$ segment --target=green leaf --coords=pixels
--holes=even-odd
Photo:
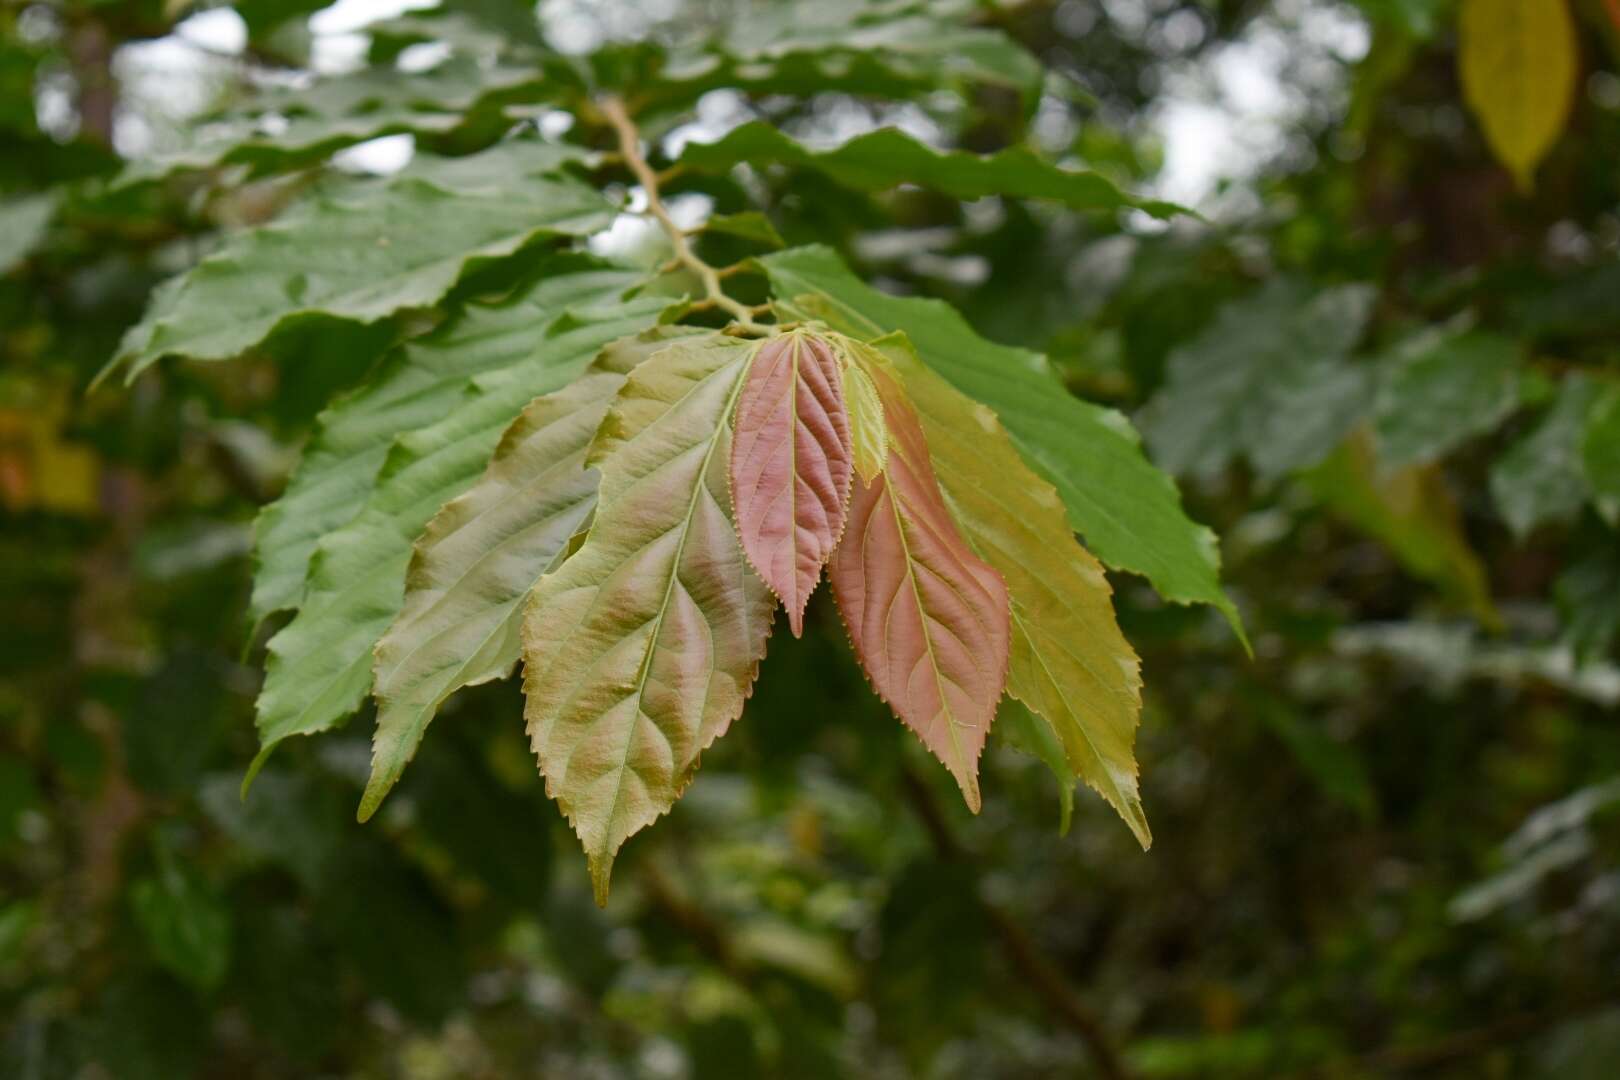
[[[0,274],[5,274],[31,252],[41,238],[55,213],[57,200],[55,194],[45,193],[18,197],[0,201]]]
[[[1006,691],[1030,707],[1058,738],[1072,775],[1083,780],[1115,807],[1145,849],[1151,845],[1151,834],[1140,801],[1133,745],[1141,709],[1140,662],[1115,623],[1111,589],[1099,562],[1075,541],[1056,490],[1028,469],[993,412],[961,394],[923,365],[902,336],[875,343],[898,369],[923,425],[933,465],[951,510],[972,549],[1004,578],[1010,599],[1012,636]]]
[[[395,438],[369,498],[352,521],[321,538],[311,559],[303,605],[296,616],[270,641],[265,683],[258,700],[258,724],[263,748],[254,764],[257,769],[281,738],[328,729],[356,709],[372,686],[372,649],[401,608],[412,544],[438,509],[478,479],[505,428],[531,399],[570,383],[606,343],[653,324],[670,299],[649,296],[622,302],[610,294],[600,298],[601,308],[576,308],[529,322],[529,336],[510,365],[478,374],[437,421]]]
[[[1435,328],[1421,332],[1399,345],[1384,362],[1386,370],[1375,403],[1374,428],[1381,460],[1387,467],[1433,462],[1467,440],[1495,428],[1517,404],[1520,349],[1514,341],[1488,332]]]
[[[1465,99],[1477,117],[1494,154],[1512,172],[1521,190],[1532,188],[1534,170],[1562,133],[1576,89],[1579,64],[1575,27],[1565,0],[1463,0],[1459,16],[1458,62]]]
[[[1287,699],[1265,695],[1249,703],[1265,724],[1287,747],[1296,762],[1322,793],[1348,807],[1364,820],[1371,820],[1377,808],[1376,796],[1361,759],[1353,747],[1335,740],[1322,730],[1320,720],[1301,715]]]
[[[1488,627],[1499,624],[1483,565],[1468,544],[1461,527],[1460,514],[1442,476],[1431,467],[1386,468],[1377,458],[1371,438],[1360,430],[1321,465],[1301,478],[1322,503],[1343,519],[1384,543],[1402,566],[1414,576],[1437,585],[1455,601],[1467,607]]]
[[[856,473],[862,482],[870,484],[886,467],[888,451],[889,435],[878,393],[870,377],[856,364],[846,361],[843,366],[845,392],[852,438],[853,461]]]
[[[727,481],[732,411],[755,345],[718,337],[672,345],[646,361],[630,376],[603,427],[599,510],[584,545],[532,593],[523,623],[527,727],[550,796],[558,801],[584,846],[598,903],[605,903],[613,858],[624,840],[668,811],[694,774],[700,753],[739,716],[765,649],[776,600],[746,562],[730,518]]]
[[[1349,363],[1349,353],[1363,333],[1375,296],[1368,286],[1347,285],[1314,292],[1303,282],[1279,278],[1254,295],[1224,305],[1208,328],[1169,356],[1166,384],[1145,411],[1141,422],[1155,461],[1173,473],[1217,474],[1241,454],[1249,460],[1261,478],[1267,481],[1319,462],[1343,439],[1368,405],[1372,387],[1370,371]]]
[[[1038,758],[1052,773],[1058,787],[1060,810],[1060,835],[1067,835],[1071,828],[1076,778],[1063,747],[1051,725],[1035,715],[1022,701],[1010,697],[1003,699],[992,729],[994,734],[1013,747]]]
[[[1599,385],[1578,372],[1564,379],[1555,402],[1535,430],[1520,440],[1496,461],[1489,476],[1492,494],[1506,521],[1521,540],[1542,522],[1572,518],[1591,494],[1581,455],[1582,438],[1594,404],[1599,398]]]
[[[885,191],[907,182],[934,189],[958,199],[971,200],[993,195],[1049,199],[1077,209],[1116,209],[1135,206],[1162,220],[1185,211],[1174,204],[1131,197],[1101,174],[1088,170],[1065,169],[1046,161],[1024,146],[1015,146],[990,155],[936,150],[898,130],[887,128],[861,135],[827,151],[812,150],[766,122],[752,122],[737,127],[714,143],[687,143],[677,160],[682,167],[702,172],[722,173],[744,163],[757,168],[770,162],[819,171],[844,186],[865,191]]]
[[[157,962],[197,989],[210,990],[220,985],[230,960],[230,913],[224,902],[190,866],[180,863],[167,848],[159,844],[157,873],[132,882],[129,893],[134,916]]]
[[[785,309],[824,320],[835,329],[866,339],[902,329],[924,361],[967,395],[991,407],[1032,469],[1055,485],[1067,509],[1070,522],[1106,564],[1143,574],[1166,599],[1182,603],[1209,603],[1221,611],[1242,638],[1240,615],[1218,585],[1219,554],[1214,533],[1186,518],[1173,482],[1144,459],[1135,431],[1121,414],[1075,398],[1056,380],[1044,355],[991,343],[977,336],[956,311],[941,301],[892,297],[873,289],[852,275],[831,249],[811,245],[760,258]]]
[[[1585,471],[1597,499],[1598,510],[1612,525],[1620,521],[1620,387],[1610,385],[1605,388],[1600,399],[1591,408],[1581,450]]]
[[[1589,662],[1609,653],[1620,634],[1620,552],[1612,543],[1580,558],[1561,573],[1554,584],[1554,596],[1564,623],[1564,637],[1580,662]]]
[[[561,254],[544,257],[534,269],[534,284],[499,304],[474,304],[429,335],[396,350],[362,386],[331,404],[322,414],[282,497],[261,511],[254,528],[255,576],[249,612],[255,621],[299,603],[315,543],[354,517],[369,494],[395,437],[438,420],[461,399],[474,374],[514,365],[526,356],[545,327],[571,306],[589,307],[611,303],[643,278],[641,274],[579,255]]]
[[[752,241],[773,249],[785,248],[786,244],[768,217],[756,210],[730,214],[716,214],[709,217],[701,227],[704,232],[725,234]]]
[[[275,222],[229,236],[219,251],[158,289],[143,321],[129,331],[108,371],[127,364],[130,379],[167,354],[205,360],[228,359],[259,343],[277,328],[314,316],[332,316],[365,323],[438,301],[476,262],[509,255],[542,234],[583,235],[604,227],[611,219],[611,207],[596,190],[569,178],[532,176],[530,156],[501,145],[462,165],[464,175],[477,179],[473,189],[454,193],[444,184],[408,175],[390,180],[341,184],[298,205]]]
[[[573,537],[585,529],[596,503],[598,472],[585,466],[586,452],[626,376],[640,361],[688,329],[660,328],[606,346],[584,375],[562,390],[534,399],[505,432],[483,476],[467,492],[443,505],[414,545],[401,612],[376,646],[374,667],[378,713],[371,775],[358,813],[361,821],[370,817],[410,761],[438,707],[458,688],[507,676],[520,653],[521,604],[541,576],[561,565]]]

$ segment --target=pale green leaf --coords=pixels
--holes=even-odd
[[[1219,587],[1219,553],[1213,532],[1187,519],[1173,482],[1144,459],[1137,435],[1123,415],[1073,397],[1055,378],[1044,355],[992,343],[977,336],[956,311],[940,301],[892,297],[875,290],[853,276],[831,249],[813,245],[760,258],[785,309],[825,320],[833,328],[865,339],[902,329],[925,362],[970,397],[991,406],[1030,466],[1058,488],[1072,525],[1106,564],[1143,574],[1166,599],[1182,603],[1207,602],[1222,612],[1241,637],[1239,613]]]
[[[1070,770],[1111,803],[1146,849],[1152,837],[1140,801],[1133,745],[1141,708],[1140,662],[1115,623],[1111,588],[1099,563],[1075,540],[1056,490],[1027,467],[992,410],[967,398],[920,362],[902,335],[873,343],[896,367],[921,420],[936,474],[952,513],[973,551],[1003,576],[1010,597],[1012,637],[1006,689],[1050,726],[1062,745]]]
[[[467,492],[443,505],[414,546],[401,612],[376,646],[374,669],[378,714],[371,776],[358,813],[362,821],[370,817],[410,761],[438,707],[458,688],[507,676],[519,658],[522,603],[541,576],[562,564],[574,536],[584,531],[596,503],[598,474],[586,465],[586,452],[626,376],[640,361],[690,329],[667,326],[609,344],[575,383],[532,401],[506,431],[482,477]]]
[[[605,902],[612,861],[623,841],[669,810],[696,770],[700,753],[738,717],[764,653],[776,601],[745,560],[730,517],[727,481],[732,412],[754,344],[718,337],[670,346],[643,363],[626,382],[606,424],[612,433],[611,451],[601,464],[600,503],[586,543],[532,592],[522,626],[527,726],[549,794],[559,803],[584,845],[598,902]]]
[[[265,682],[257,703],[262,748],[256,767],[282,738],[329,729],[357,708],[372,685],[372,649],[400,610],[412,544],[441,505],[465,491],[481,474],[504,429],[531,399],[570,383],[606,343],[654,324],[669,299],[646,297],[593,309],[575,308],[533,328],[532,337],[510,365],[477,374],[436,421],[395,438],[369,496],[355,518],[319,540],[312,558],[299,614],[270,640]]]
[[[1543,522],[1574,517],[1592,493],[1582,461],[1581,444],[1588,417],[1599,396],[1599,385],[1581,374],[1565,377],[1556,400],[1534,431],[1520,440],[1496,461],[1490,475],[1490,486],[1495,502],[1515,534],[1522,539]]]
[[[957,199],[971,200],[993,195],[1050,199],[1078,209],[1140,208],[1161,219],[1183,211],[1172,203],[1131,197],[1103,175],[1089,170],[1064,169],[1045,160],[1023,146],[1015,146],[990,155],[936,150],[893,127],[863,134],[829,150],[814,151],[765,122],[752,122],[735,128],[715,143],[687,143],[677,160],[682,167],[702,172],[724,172],[743,162],[757,169],[771,162],[819,171],[838,183],[862,191],[886,191],[906,182],[932,188]]]
[[[1368,405],[1372,388],[1370,370],[1350,363],[1348,356],[1363,332],[1375,297],[1371,288],[1354,284],[1314,292],[1302,282],[1279,278],[1254,295],[1225,305],[1205,330],[1169,356],[1166,384],[1142,415],[1143,430],[1155,461],[1173,473],[1217,474],[1239,456],[1246,457],[1263,480],[1318,463],[1343,439]]]
[[[1515,341],[1485,332],[1437,328],[1421,332],[1397,347],[1384,362],[1386,370],[1380,384],[1373,415],[1380,460],[1388,467],[1433,462],[1467,440],[1495,428],[1517,404],[1520,351]]]
[[[0,274],[4,274],[31,252],[42,237],[55,212],[56,200],[55,194],[45,193],[20,197],[0,201]]]
[[[1458,62],[1465,98],[1479,121],[1494,155],[1512,172],[1521,189],[1530,190],[1535,169],[1564,129],[1576,88],[1579,65],[1575,27],[1565,0],[1463,0],[1459,16]]]
[[[878,392],[871,379],[857,364],[846,362],[842,366],[852,440],[853,460],[856,472],[863,483],[869,484],[884,470],[887,460],[889,437]]]
[[[436,302],[477,261],[509,255],[540,235],[584,235],[604,227],[611,219],[611,207],[597,191],[573,179],[533,176],[530,156],[499,146],[477,157],[490,171],[463,162],[463,174],[476,180],[472,190],[452,193],[443,177],[432,182],[412,176],[340,185],[298,205],[276,221],[229,236],[220,250],[158,290],[143,320],[128,332],[110,368],[128,364],[130,379],[167,354],[205,360],[228,359],[259,343],[274,330],[302,318],[327,315],[366,323]]]
[[[475,374],[513,365],[528,355],[545,328],[569,307],[589,308],[613,303],[643,276],[578,254],[548,255],[535,266],[535,283],[499,304],[474,304],[429,335],[397,349],[364,384],[324,410],[282,497],[262,510],[254,526],[255,575],[249,613],[257,621],[278,610],[296,606],[303,591],[310,557],[318,540],[353,518],[365,503],[395,436],[438,421],[461,397]]]

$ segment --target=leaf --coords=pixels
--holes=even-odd
[[[1270,731],[1286,746],[1298,765],[1324,795],[1346,806],[1365,821],[1373,818],[1377,811],[1376,793],[1369,779],[1361,757],[1352,746],[1336,740],[1323,730],[1319,720],[1303,716],[1286,698],[1267,694],[1255,696],[1248,704]]]
[[[756,211],[749,211],[731,214],[713,214],[701,226],[703,232],[725,234],[752,241],[773,249],[782,249],[787,245],[770,220],[763,214]]]
[[[1620,551],[1611,543],[1576,560],[1561,573],[1554,583],[1553,593],[1564,624],[1563,638],[1573,651],[1578,663],[1588,663],[1609,653],[1620,634]]]
[[[127,364],[130,379],[167,354],[212,361],[234,357],[290,323],[319,314],[370,323],[398,311],[432,305],[477,261],[508,255],[544,234],[585,235],[607,225],[612,209],[599,193],[582,183],[562,177],[527,177],[525,166],[499,147],[478,156],[495,174],[513,168],[502,188],[493,187],[490,175],[468,162],[467,173],[480,178],[476,191],[454,193],[414,176],[339,186],[302,203],[274,222],[229,236],[219,251],[158,290],[143,320],[129,331],[106,373]]]
[[[850,420],[853,466],[861,481],[868,484],[886,468],[888,449],[888,430],[883,417],[882,404],[870,377],[856,364],[847,362],[842,365],[844,380],[844,393]]]
[[[1434,462],[1470,438],[1495,428],[1517,404],[1520,351],[1515,341],[1487,332],[1435,328],[1419,333],[1397,347],[1384,364],[1387,369],[1375,400],[1374,429],[1382,462],[1390,466]]]
[[[996,735],[1015,748],[1038,758],[1051,772],[1058,785],[1060,815],[1059,834],[1067,837],[1072,823],[1076,779],[1060,742],[1051,726],[1036,715],[1022,702],[1010,697],[1002,700],[993,729]]]
[[[1581,450],[1584,468],[1596,498],[1599,511],[1611,525],[1620,522],[1620,387],[1609,385],[1603,390],[1601,398],[1591,406]]]
[[[917,416],[895,376],[869,348],[853,353],[878,391],[891,441],[886,468],[872,483],[855,484],[846,531],[829,565],[829,577],[855,652],[877,692],[954,776],[974,813],[981,808],[976,766],[1008,678],[1009,628],[1008,590],[999,573],[973,553],[952,519],[930,463],[928,444]]]
[[[401,611],[375,648],[375,696],[379,706],[371,775],[359,809],[359,820],[369,819],[411,759],[437,709],[456,689],[509,675],[520,654],[521,605],[541,576],[561,564],[572,538],[585,529],[596,502],[598,475],[585,464],[586,453],[628,371],[683,330],[661,328],[607,345],[584,375],[562,390],[536,398],[507,429],[482,477],[464,494],[444,504],[415,543]]]
[[[218,986],[224,978],[230,960],[230,913],[224,902],[193,869],[180,863],[165,847],[159,845],[157,874],[138,879],[130,885],[129,895],[135,919],[158,963],[197,989],[210,990]]]
[[[1383,467],[1376,457],[1373,442],[1364,430],[1360,430],[1325,462],[1301,478],[1331,511],[1385,544],[1407,572],[1441,587],[1449,596],[1471,609],[1486,626],[1496,626],[1500,620],[1491,599],[1484,568],[1464,536],[1456,503],[1437,470],[1409,465],[1395,470]]]
[[[1098,172],[1062,168],[1043,159],[1024,146],[1015,146],[990,155],[937,150],[892,127],[863,134],[829,150],[814,151],[764,121],[755,121],[736,127],[714,143],[687,143],[677,159],[681,168],[720,174],[742,163],[758,168],[770,162],[819,171],[841,185],[862,191],[885,191],[906,183],[931,188],[957,199],[972,200],[993,195],[1054,200],[1075,209],[1116,209],[1135,206],[1162,220],[1186,212],[1175,204],[1130,196]]]
[[[759,258],[784,306],[825,320],[833,328],[865,339],[904,330],[923,360],[964,393],[992,408],[1031,467],[1058,488],[1073,526],[1107,565],[1144,574],[1164,598],[1180,603],[1207,602],[1222,612],[1241,639],[1241,621],[1236,609],[1220,589],[1218,547],[1213,532],[1187,519],[1172,481],[1145,460],[1131,424],[1118,413],[1075,398],[1057,381],[1045,357],[1022,349],[993,344],[977,336],[956,311],[940,301],[889,297],[854,277],[830,249],[811,245]]]
[[[372,649],[400,610],[413,542],[442,504],[464,492],[480,476],[503,431],[531,399],[570,383],[606,343],[653,324],[670,299],[642,296],[630,301],[605,301],[603,309],[575,309],[556,314],[542,331],[533,321],[511,364],[477,374],[436,421],[396,437],[365,505],[351,521],[321,538],[311,559],[303,604],[297,615],[271,639],[264,686],[256,703],[262,747],[247,780],[282,738],[329,729],[357,708],[372,685]]]
[[[1544,521],[1573,518],[1592,492],[1581,459],[1581,439],[1594,403],[1599,399],[1599,385],[1583,375],[1573,374],[1563,380],[1557,399],[1535,430],[1520,440],[1496,461],[1490,475],[1491,492],[1506,521],[1521,540]]]
[[[42,237],[56,211],[57,197],[50,192],[13,198],[0,201],[0,274],[7,273],[33,250]]]
[[[963,395],[920,363],[903,336],[874,343],[895,366],[917,411],[944,497],[971,549],[1003,578],[1010,603],[1011,644],[1006,689],[1011,696],[1027,705],[1058,739],[1071,776],[1082,779],[1114,807],[1146,850],[1152,838],[1140,801],[1133,745],[1141,709],[1140,662],[1115,622],[1111,589],[1098,561],[1075,541],[1056,491],[1026,466],[993,412]]]
[[[1314,292],[1301,281],[1279,278],[1252,296],[1227,303],[1202,333],[1170,354],[1165,385],[1142,414],[1142,427],[1155,461],[1173,473],[1217,474],[1240,455],[1247,458],[1264,481],[1320,462],[1344,438],[1368,404],[1372,388],[1370,371],[1348,363],[1349,353],[1363,333],[1376,294],[1369,286],[1345,285]]]
[[[437,330],[396,350],[364,384],[323,411],[281,498],[263,509],[254,524],[254,582],[249,614],[256,621],[299,603],[315,543],[354,517],[367,499],[395,436],[436,422],[461,399],[475,374],[516,364],[528,354],[547,326],[570,307],[612,303],[643,278],[641,274],[580,255],[550,255],[536,264],[533,283],[499,304],[472,304]]]
[[[1578,64],[1575,28],[1565,0],[1464,0],[1459,15],[1459,69],[1465,99],[1479,121],[1493,153],[1510,170],[1522,191],[1531,190],[1535,168],[1554,144],[1565,126],[1576,88]]]
[[[549,795],[557,801],[584,845],[598,903],[605,903],[612,863],[622,842],[670,809],[695,772],[700,753],[739,716],[765,648],[776,601],[745,560],[729,515],[726,473],[732,435],[730,419],[755,345],[717,336],[673,345],[644,362],[628,379],[605,422],[599,506],[586,542],[556,572],[543,578],[528,602],[523,627],[527,727]]]
[[[853,470],[850,429],[839,362],[826,340],[808,333],[789,333],[770,340],[757,351],[739,394],[729,466],[733,513],[743,550],[762,579],[783,602],[794,637],[801,636],[804,609],[845,526]]]

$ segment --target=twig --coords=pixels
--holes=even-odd
[[[979,896],[979,903],[1000,939],[1007,958],[1052,1012],[1076,1032],[1085,1043],[1101,1076],[1109,1080],[1127,1080],[1128,1074],[1100,1021],[1073,992],[1058,969],[1041,954],[1028,933],[1015,918],[985,897]],[[941,859],[972,865],[975,859],[956,839],[926,785],[910,768],[902,768],[902,778],[909,799]]]
[[[672,245],[676,260],[696,274],[702,283],[705,295],[693,307],[721,309],[733,317],[738,327],[746,331],[763,335],[773,333],[773,328],[755,321],[754,316],[763,309],[745,305],[726,294],[721,286],[719,271],[694,253],[685,231],[675,223],[660,195],[660,175],[651,168],[641,151],[639,133],[622,100],[615,96],[607,96],[599,102],[600,112],[616,132],[623,160],[645,192],[648,204],[646,213],[659,223]]]

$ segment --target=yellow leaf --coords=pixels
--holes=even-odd
[[[847,363],[843,367],[845,379],[845,394],[852,433],[854,466],[862,482],[868,484],[885,469],[887,458],[888,434],[877,390],[869,376],[855,364]]]
[[[1478,119],[1493,153],[1512,173],[1521,190],[1531,189],[1534,170],[1556,141],[1565,124],[1576,86],[1578,60],[1574,25],[1565,0],[1464,0],[1459,21],[1459,66],[1465,98]]]
[[[1133,745],[1141,708],[1139,660],[1117,626],[1112,603],[1112,591],[1100,563],[1075,538],[1056,488],[1031,471],[991,410],[960,393],[920,362],[904,335],[896,334],[872,343],[897,369],[922,421],[934,469],[954,517],[973,550],[1003,576],[1009,593],[1012,629],[1007,691],[1051,727],[1074,774],[1100,793],[1120,814],[1145,849],[1152,836],[1139,797]]]

